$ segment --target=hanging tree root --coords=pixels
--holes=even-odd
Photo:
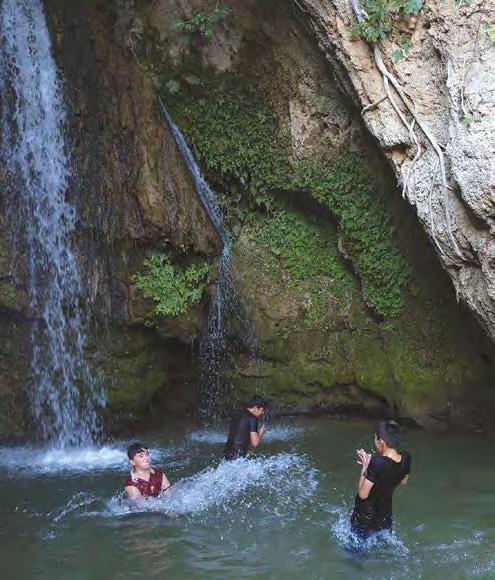
[[[433,175],[431,182],[431,187],[429,193],[428,202],[430,223],[430,227],[434,243],[441,254],[443,254],[442,250],[439,244],[435,235],[435,225],[433,217],[432,204],[433,192],[438,174],[439,169],[439,165],[438,165]]]
[[[361,111],[361,115],[363,115],[367,112],[374,109],[385,100],[389,97],[386,94],[374,102],[364,107]]]
[[[457,256],[462,259],[462,253],[453,235],[450,213],[448,188],[445,165],[445,159],[442,149],[418,114],[414,105],[396,78],[387,68],[384,63],[379,46],[375,44],[373,53],[376,66],[382,77],[385,89],[385,97],[389,102],[406,128],[416,148],[416,154],[406,176],[403,189],[403,197],[407,191],[408,183],[413,169],[421,154],[421,149],[414,129],[416,124],[430,143],[438,157],[440,174],[440,183],[442,194],[445,218],[448,235],[453,249]],[[401,110],[390,90],[391,83],[401,101],[412,117],[410,125]],[[358,0],[351,0],[352,7],[356,18],[361,24],[365,19]],[[363,113],[376,107],[386,99],[382,98],[363,109]],[[437,246],[442,254],[444,254],[439,245],[432,230],[432,235]],[[433,187],[429,196],[432,197]],[[431,210],[431,199],[430,201],[430,212]]]

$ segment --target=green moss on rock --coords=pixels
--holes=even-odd
[[[204,79],[195,87],[186,87],[177,95],[165,95],[169,107],[183,129],[216,189],[222,196],[227,215],[234,214],[238,221],[246,217],[239,208],[260,208],[272,215],[272,219],[285,229],[286,234],[295,237],[301,225],[281,212],[274,196],[278,194],[306,192],[316,200],[337,220],[339,234],[346,252],[362,282],[365,299],[376,312],[384,316],[397,316],[404,306],[403,295],[409,276],[409,266],[399,251],[392,222],[364,160],[353,156],[332,161],[327,164],[306,162],[291,164],[289,141],[283,126],[278,123],[271,111],[261,85],[254,79],[247,81],[232,75],[218,75]],[[325,273],[331,276],[337,272],[331,265]],[[271,230],[272,241],[276,241]]]

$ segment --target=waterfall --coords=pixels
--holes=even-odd
[[[41,0],[3,0],[0,15],[0,64],[1,86],[0,92],[2,133],[1,160],[9,185],[5,193],[11,241],[25,272],[31,318],[32,401],[33,410],[39,437],[60,447],[85,445],[95,441],[100,429],[97,410],[105,401],[103,394],[93,377],[85,360],[86,318],[83,303],[85,296],[73,243],[76,221],[76,205],[70,201],[72,183],[68,145],[65,140],[66,116],[58,72],[51,50],[50,38]]]
[[[201,411],[209,416],[219,413],[229,405],[226,396],[227,386],[224,381],[224,372],[228,354],[228,346],[226,337],[227,329],[227,318],[234,316],[248,321],[246,309],[242,302],[238,298],[231,280],[231,273],[232,247],[227,235],[223,224],[221,211],[215,198],[215,194],[206,181],[184,137],[164,106],[162,100],[158,98],[161,109],[173,134],[175,140],[194,182],[196,192],[209,216],[223,244],[223,250],[218,262],[218,278],[212,303],[209,312],[206,331],[201,342],[200,352],[201,372]]]

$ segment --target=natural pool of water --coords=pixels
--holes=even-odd
[[[290,420],[271,425],[261,456],[257,460],[220,461],[225,434],[220,430],[187,426],[171,427],[143,438],[151,448],[154,465],[162,467],[175,485],[170,499],[148,501],[149,512],[132,512],[123,500],[121,487],[128,468],[125,452],[128,441],[116,441],[99,450],[53,451],[28,448],[0,448],[0,559],[4,579],[76,580],[126,578],[353,578],[495,578],[495,511],[493,439],[482,435],[429,434],[421,431],[406,432],[403,446],[412,452],[413,466],[410,486],[396,491],[394,508],[396,522],[395,535],[357,555],[347,551],[348,525],[358,474],[354,453],[360,445],[371,449],[373,425],[363,422],[342,422],[323,418]],[[168,512],[179,512],[178,520],[167,517]]]

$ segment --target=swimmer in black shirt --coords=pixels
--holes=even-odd
[[[262,397],[255,395],[252,399],[239,414],[233,417],[230,426],[228,438],[224,452],[225,459],[231,460],[246,456],[251,448],[255,448],[259,446],[266,431],[265,425],[259,428],[258,421],[263,414],[266,406],[266,403]]]
[[[380,421],[376,429],[374,444],[378,455],[373,457],[361,448],[357,452],[357,463],[361,465],[361,475],[359,481],[354,510],[351,519],[352,532],[362,539],[366,539],[370,533],[385,530],[392,530],[392,498],[394,490],[399,484],[407,485],[411,466],[411,455],[406,452],[399,452],[397,449],[400,437],[400,426],[394,421]]]

